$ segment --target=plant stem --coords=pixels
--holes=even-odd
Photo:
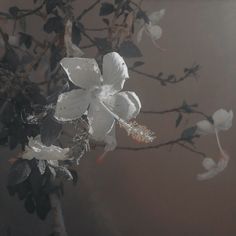
[[[68,234],[67,234],[64,222],[64,220],[62,212],[61,203],[59,198],[57,194],[55,193],[51,193],[49,197],[50,197],[52,217],[53,223],[52,228],[53,226],[53,232],[55,235],[56,236],[68,236]]]

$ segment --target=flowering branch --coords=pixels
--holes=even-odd
[[[197,72],[199,71],[200,67],[199,65],[193,65],[193,66],[189,68],[185,68],[184,71],[184,75],[180,77],[179,78],[174,75],[170,75],[165,78],[163,77],[163,73],[160,73],[157,75],[148,74],[148,73],[140,71],[132,67],[129,68],[129,70],[136,73],[140,75],[146,76],[148,78],[153,79],[157,81],[162,85],[165,86],[168,84],[175,84],[185,80],[191,77],[197,78]]]

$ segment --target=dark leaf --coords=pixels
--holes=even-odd
[[[108,19],[104,18],[102,20],[108,27],[109,25],[110,24]]]
[[[9,12],[13,17],[17,17],[18,13],[20,9],[18,7],[14,6],[12,7],[10,7],[8,11],[9,11]]]
[[[48,214],[51,209],[51,206],[49,196],[45,194],[43,194],[39,195],[36,199],[36,212],[38,216],[41,220],[45,220]]]
[[[133,68],[135,68],[141,66],[145,64],[143,61],[137,61],[133,64]]]
[[[10,70],[11,69],[14,73],[15,72],[20,62],[20,60],[17,54],[12,48],[8,48],[3,57],[2,62],[8,65]]]
[[[64,31],[64,27],[63,20],[61,17],[57,16],[49,18],[45,24],[44,25],[44,31],[48,33],[52,33],[53,32],[58,33],[62,33]]]
[[[116,0],[113,2],[117,5],[123,2],[125,0]]]
[[[32,37],[31,35],[20,32],[19,35],[20,33],[20,37],[19,42],[20,46],[22,45],[26,45],[24,46],[28,49],[31,47],[32,43]]]
[[[74,23],[73,22],[72,29],[72,41],[75,45],[79,46],[81,39],[81,34],[80,27],[79,27]]]
[[[41,138],[42,143],[46,145],[47,146],[49,146],[53,144],[59,135],[61,131],[62,127],[62,124],[58,123],[52,116],[53,115],[49,114],[43,120],[40,128]]]
[[[142,57],[142,54],[138,47],[131,41],[124,41],[120,46],[120,52],[121,56],[129,58],[138,57]]]
[[[67,168],[62,166],[57,166],[59,167],[55,167],[55,169],[57,176],[61,177],[67,180],[72,180],[73,178],[72,174],[71,173]]]
[[[29,194],[24,203],[25,208],[27,211],[27,212],[31,214],[34,213],[35,209],[35,204],[31,194]]]
[[[143,19],[145,23],[147,23],[148,24],[150,20],[149,19],[146,13],[145,12],[140,10],[136,15],[136,18],[139,19]]]
[[[76,185],[78,181],[78,175],[76,171],[74,170],[70,170],[72,169],[69,170],[73,178],[73,184]]]
[[[95,40],[98,45],[103,51],[108,52],[111,50],[112,46],[110,40],[109,42],[107,38],[99,38],[95,37]]]
[[[21,183],[26,180],[29,176],[31,172],[31,169],[29,165],[27,160],[18,160],[11,166],[10,171],[8,177],[8,185],[15,185]]]
[[[50,63],[50,67],[52,72],[56,67],[61,59],[62,59],[61,50],[60,48],[55,46],[56,45],[52,45],[51,48]]]
[[[113,4],[107,3],[102,3],[99,14],[101,16],[105,16],[110,14],[114,12],[115,9]]]
[[[186,140],[187,141],[191,141],[193,139],[193,135],[194,136],[197,129],[197,126],[193,126],[193,127],[188,128],[183,131],[181,135],[181,138]]]
[[[190,106],[184,101],[181,108],[184,112],[188,113],[192,113],[193,111],[194,110],[190,107],[192,106]]]
[[[48,14],[52,12],[56,6],[60,3],[60,0],[47,0],[46,3],[46,10]]]
[[[180,124],[183,118],[183,115],[180,113],[179,113],[177,118],[176,121],[175,127],[178,127]]]

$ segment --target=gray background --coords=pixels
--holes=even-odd
[[[174,235],[187,236],[236,236],[236,181],[235,152],[234,139],[236,134],[234,125],[230,130],[221,134],[223,146],[232,157],[228,167],[223,173],[210,181],[200,182],[196,181],[196,174],[202,172],[201,160],[199,156],[177,147],[138,152],[131,152],[118,150],[110,154],[102,165],[96,165],[95,159],[101,152],[101,150],[90,152],[78,168],[80,175],[79,184],[75,187],[68,183],[65,187],[65,196],[63,200],[63,205],[66,224],[70,236],[116,235],[129,236],[170,236]],[[143,109],[160,110],[177,106],[185,99],[189,102],[196,102],[200,104],[200,109],[210,115],[219,108],[231,109],[235,110],[235,102],[236,68],[235,64],[236,52],[236,0],[164,0],[154,1],[146,0],[144,6],[149,12],[163,8],[167,9],[166,14],[160,23],[163,30],[163,36],[158,43],[167,51],[161,52],[152,45],[149,38],[145,37],[140,46],[143,52],[146,65],[141,69],[153,74],[161,72],[168,74],[173,73],[181,75],[184,67],[189,66],[196,62],[202,65],[198,81],[191,79],[174,86],[162,87],[154,81],[131,73],[131,79],[126,83],[126,88],[137,92],[142,102]],[[25,212],[22,202],[9,196],[5,188],[6,176],[9,166],[7,159],[15,155],[1,148],[0,153],[0,227],[12,226],[13,235],[28,236],[45,236],[50,227],[50,219],[45,223],[38,220],[35,215],[30,215]],[[189,116],[179,129],[174,129],[176,114],[157,116],[140,115],[138,121],[149,126],[157,135],[157,142],[162,142],[177,137],[182,129],[192,125],[203,117],[197,116]],[[210,156],[217,157],[218,152],[214,136],[204,137],[196,143],[199,148]],[[0,0],[0,10],[6,10],[10,5],[27,6],[28,1],[14,0]],[[134,142],[127,138],[124,130],[118,130],[118,141],[120,145],[138,146]],[[99,26],[95,9],[93,13],[84,18],[84,22],[91,27]],[[29,31],[36,31],[39,37],[43,37],[38,18],[32,17],[32,23],[29,27]],[[74,5],[78,13],[92,1],[77,0]],[[7,23],[0,21],[1,26],[12,30]],[[95,54],[92,48],[87,55],[91,57]]]

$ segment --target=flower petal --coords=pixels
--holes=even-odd
[[[160,20],[165,14],[165,9],[160,9],[162,10],[156,11],[151,13],[148,17],[151,23],[154,25],[158,24]]]
[[[214,113],[212,117],[214,121],[214,125],[217,130],[227,130],[232,127],[233,113],[233,112],[231,109],[228,113],[227,111],[223,109],[219,109]]]
[[[38,139],[38,135],[35,139],[30,138],[28,146],[27,145],[26,150],[24,153],[22,157],[24,159],[30,159],[28,160],[35,158],[39,160],[64,160],[68,157],[67,156],[66,154],[69,152],[69,148],[64,148],[64,149],[54,145],[48,146],[43,145]]]
[[[210,122],[206,120],[204,120],[197,122],[197,125],[196,123],[197,128],[196,133],[200,135],[204,135],[211,134],[215,133],[214,127]]]
[[[62,93],[58,98],[56,106],[56,108],[54,116],[57,120],[62,121],[67,121],[76,119],[82,116],[87,109],[89,105],[90,101],[90,98],[87,92],[81,89],[76,89],[69,92]]]
[[[137,38],[137,42],[140,43],[142,39],[144,30],[145,30],[145,26],[142,26],[137,33],[137,37],[136,35]]]
[[[64,69],[68,76],[69,80],[77,86],[82,88],[87,89],[91,88],[95,86],[100,86],[102,81],[101,73],[97,63],[95,59],[83,58],[63,58],[60,63]]]
[[[105,152],[112,151],[115,149],[117,145],[116,136],[115,127],[116,129],[115,125],[116,124],[114,124],[111,130],[107,135],[105,138],[105,140],[104,140],[106,144],[104,150]]]
[[[120,91],[123,88],[125,80],[129,78],[128,69],[125,62],[121,56],[117,53],[115,52],[114,52],[106,54],[103,58],[103,73],[104,85],[109,85],[112,87],[113,93],[113,94]]]
[[[139,114],[141,107],[141,103],[137,95],[133,92],[129,91],[124,91],[126,92],[121,92],[107,98],[104,102],[114,113],[124,120],[128,121],[133,118],[134,118]]]
[[[147,33],[152,39],[153,40],[155,41],[161,38],[162,34],[162,30],[161,27],[157,26],[159,25],[154,25],[148,24],[146,26],[146,31]]]
[[[202,163],[203,167],[207,170],[209,170],[216,166],[216,162],[211,158],[209,157],[205,157],[207,158],[204,158]]]
[[[88,112],[88,121],[89,119],[90,128],[89,132],[94,140],[99,141],[103,141],[105,140],[106,136],[111,130],[113,126],[115,121],[112,115],[106,111],[104,107],[101,105],[97,103],[93,102],[92,104],[91,102]]]

